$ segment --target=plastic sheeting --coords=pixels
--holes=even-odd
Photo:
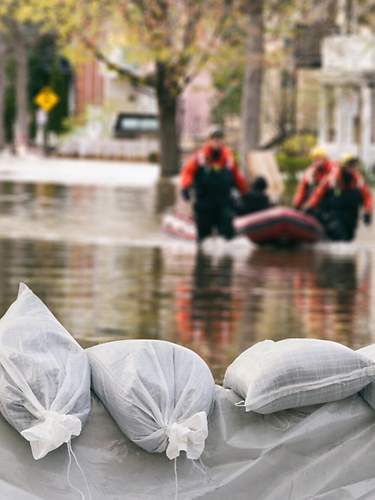
[[[249,500],[362,500],[375,498],[375,413],[358,395],[329,404],[263,416],[234,406],[239,397],[228,390],[218,387],[216,391],[216,404],[209,420],[209,433],[202,459],[207,473],[202,473],[192,461],[182,458],[177,459],[179,500],[198,498],[221,500],[231,498]],[[147,453],[129,441],[120,431],[99,401],[94,399],[90,416],[82,434],[74,440],[73,447],[89,482],[93,500],[130,500],[173,499],[175,490],[173,462],[163,455]],[[68,459],[66,447],[60,448],[39,461],[34,461],[28,443],[4,420],[0,418],[0,498],[16,500],[54,499],[75,500],[81,497],[68,486],[66,475]],[[72,483],[84,491],[83,480],[79,472],[73,467],[71,477]]]

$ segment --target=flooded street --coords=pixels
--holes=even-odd
[[[0,311],[2,315],[14,299],[19,281],[25,281],[48,305],[65,327],[85,346],[101,342],[126,338],[159,338],[177,342],[192,348],[207,360],[219,382],[225,368],[237,354],[255,342],[266,338],[311,337],[335,340],[356,348],[375,341],[375,278],[372,236],[361,231],[358,243],[347,245],[320,244],[315,248],[304,248],[287,251],[258,248],[245,241],[235,242],[231,248],[217,248],[213,245],[200,254],[193,244],[173,241],[159,231],[162,210],[173,200],[173,186],[153,182],[127,186],[70,183],[14,180],[0,173],[0,252],[1,262]]]

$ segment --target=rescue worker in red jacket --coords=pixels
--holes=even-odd
[[[216,128],[210,134],[208,142],[189,159],[182,169],[181,176],[181,194],[186,201],[190,200],[192,190],[195,195],[194,210],[198,241],[202,242],[205,238],[211,236],[215,230],[226,239],[231,239],[234,235],[233,219],[234,215],[233,190],[237,190],[243,195],[247,190],[247,182],[237,166],[232,151],[224,145],[224,135],[222,129]]]
[[[313,162],[304,173],[302,178],[298,186],[293,202],[294,207],[298,209],[303,209],[317,188],[332,171],[336,166],[336,164],[328,159],[327,151],[320,147],[316,147],[311,151],[310,155]]]
[[[308,211],[312,211],[324,201],[326,212],[322,221],[328,237],[333,240],[340,241],[351,241],[355,236],[358,223],[358,217],[361,207],[363,207],[363,221],[366,225],[370,225],[372,221],[373,201],[371,192],[363,177],[358,169],[360,165],[359,159],[352,156],[345,155],[340,164],[318,187],[310,198],[305,207]]]

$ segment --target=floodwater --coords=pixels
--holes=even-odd
[[[243,240],[228,246],[213,242],[202,252],[197,252],[194,243],[179,243],[159,233],[162,210],[173,200],[173,186],[163,182],[156,187],[107,187],[15,182],[0,180],[0,314],[4,313],[16,295],[19,281],[24,281],[43,299],[58,318],[83,346],[114,340],[133,338],[153,338],[169,340],[190,347],[206,359],[219,382],[230,361],[243,350],[259,340],[292,337],[310,337],[335,340],[356,348],[375,341],[375,286],[374,255],[369,238],[363,233],[358,243],[336,245],[322,244],[315,247],[281,251],[255,247]]]

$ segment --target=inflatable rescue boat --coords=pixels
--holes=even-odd
[[[324,234],[323,228],[315,218],[294,209],[286,207],[275,207],[266,210],[243,216],[237,217],[234,222],[237,235],[242,235],[246,236],[253,242],[257,244],[282,245],[289,245],[307,243],[314,243],[323,238]],[[186,215],[177,213],[170,213],[165,215],[162,224],[162,229],[168,234],[180,238],[188,240],[196,240],[196,234],[194,222],[192,218]]]

